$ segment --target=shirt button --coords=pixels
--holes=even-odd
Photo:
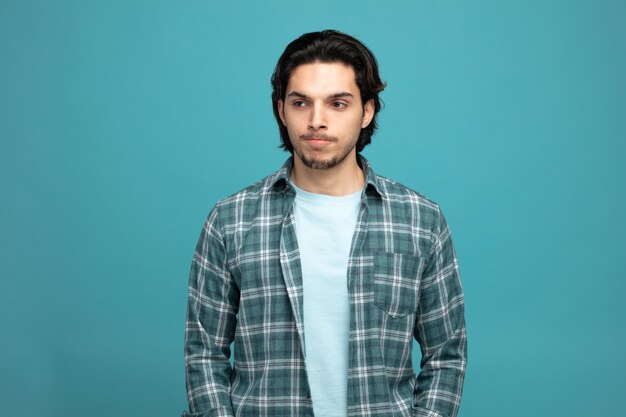
[[[311,395],[309,391],[306,391],[305,394],[305,398],[306,400],[310,400],[311,399]]]

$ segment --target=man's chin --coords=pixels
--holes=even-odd
[[[307,167],[311,169],[322,170],[326,170],[332,168],[340,162],[334,158],[325,159],[315,158],[300,157],[303,164]]]
[[[344,155],[342,154],[324,158],[316,157],[304,154],[300,152],[296,152],[295,155],[299,158],[303,165],[311,169],[322,170],[327,170],[333,168],[343,162],[349,154],[349,151]]]

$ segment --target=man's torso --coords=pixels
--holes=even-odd
[[[274,410],[267,415],[277,415],[278,410],[302,410],[312,407],[304,357],[303,278],[293,207],[295,193],[288,183],[284,172],[279,172],[218,203],[217,208],[222,226],[229,269],[239,289],[238,323],[235,333],[235,365],[232,376],[231,398],[235,409],[241,408],[241,415],[252,415],[260,410]],[[396,410],[402,415],[410,415],[415,379],[411,356],[421,274],[431,250],[439,210],[435,203],[403,186],[370,172],[364,192],[347,265],[347,287],[349,307],[347,406],[350,415],[365,415],[376,413],[378,407]]]

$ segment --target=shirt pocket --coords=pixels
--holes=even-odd
[[[419,287],[421,272],[423,268],[423,258],[406,254],[383,252],[374,253],[374,303],[393,318],[403,317],[416,311],[419,298]]]

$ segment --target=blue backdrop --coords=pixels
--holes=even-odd
[[[278,150],[278,131],[271,110],[269,77],[286,43],[305,32],[333,27],[361,38],[376,53],[387,88],[381,96],[386,104],[372,145],[363,151],[377,171],[428,195],[443,207],[455,241],[466,297],[469,363],[460,417],[620,416],[626,383],[626,322],[624,261],[626,196],[626,3],[622,1],[495,1],[299,2],[119,1],[0,1],[0,326],[0,413],[9,416],[176,416],[185,408],[183,340],[188,268],[201,226],[213,203],[277,169],[288,155]]]

